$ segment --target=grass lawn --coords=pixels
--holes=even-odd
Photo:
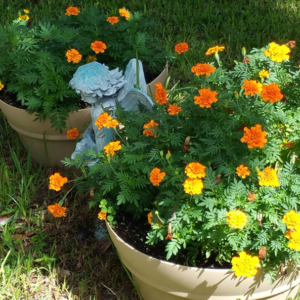
[[[65,205],[68,209],[67,217],[62,220],[52,218],[47,211],[47,205],[59,201],[65,191],[58,193],[48,190],[48,177],[58,170],[70,179],[75,175],[69,170],[61,170],[57,168],[46,169],[32,164],[17,135],[10,127],[0,111],[0,300],[39,299],[48,299],[135,300],[139,299],[130,281],[122,267],[114,250],[104,242],[97,242],[92,234],[98,210],[88,210],[89,193],[73,191],[66,198]],[[163,47],[173,51],[175,43],[188,42],[190,49],[186,54],[191,64],[208,61],[204,54],[209,47],[217,44],[226,46],[222,59],[224,64],[232,65],[234,60],[242,60],[241,48],[245,47],[249,50],[254,47],[259,48],[265,46],[270,42],[286,43],[290,40],[295,40],[298,44],[300,33],[300,0],[247,0],[173,0],[113,0],[109,1],[45,0],[0,0],[0,23],[6,25],[19,16],[25,8],[29,9],[33,24],[43,17],[60,17],[68,6],[75,5],[82,9],[92,6],[97,6],[112,14],[116,14],[119,8],[124,6],[131,11],[142,11],[146,17],[156,21],[158,26],[148,29],[162,41]],[[190,73],[190,68],[181,56],[171,67],[172,81],[186,81]],[[300,52],[297,45],[294,50],[292,59],[300,60]]]

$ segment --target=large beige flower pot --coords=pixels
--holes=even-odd
[[[139,288],[144,300],[180,300],[184,299],[203,300],[237,300],[264,299],[279,300],[294,299],[299,289],[300,279],[299,268],[295,263],[291,263],[288,267],[288,273],[284,276],[278,275],[278,278],[271,286],[267,280],[263,280],[263,271],[261,270],[253,278],[237,278],[230,269],[204,269],[193,267],[187,267],[159,260],[148,256],[136,250],[124,242],[111,228],[107,222],[107,227],[111,238],[123,262],[130,271],[136,283]]]
[[[165,67],[161,73],[151,82],[148,84],[147,85],[147,92],[148,96],[152,97],[153,99],[155,92],[155,83],[156,85],[159,81],[163,86],[167,78],[168,74],[168,62]]]
[[[34,121],[35,117],[35,114],[28,114],[26,110],[17,108],[7,104],[0,99],[0,107],[8,122],[13,129],[17,131],[24,146],[27,151],[31,150],[31,156],[32,160],[38,163],[41,163],[45,166],[62,165],[61,160],[65,159],[65,157],[70,157],[76,146],[76,140],[71,140],[67,138],[67,130],[76,127],[80,133],[79,139],[81,139],[84,131],[91,122],[90,108],[82,109],[77,112],[71,112],[66,122],[68,128],[63,129],[62,133],[60,133],[53,128],[51,128],[50,120],[48,119],[44,122]]]

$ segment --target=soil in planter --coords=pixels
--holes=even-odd
[[[150,225],[148,223],[146,219],[138,219],[140,220],[133,219],[131,215],[127,214],[123,214],[115,217],[117,224],[113,230],[115,231],[117,235],[134,248],[143,253],[147,255],[151,256],[160,260],[166,260],[166,255],[165,248],[168,241],[162,241],[155,245],[150,245],[145,243],[147,239],[147,233],[150,229]],[[196,267],[203,268],[231,268],[231,264],[225,261],[221,264],[215,260],[217,255],[214,253],[207,259],[203,255],[199,254],[196,260]],[[186,265],[187,257],[187,251],[183,250],[180,255],[176,257],[172,257],[168,262],[189,266],[193,265]]]

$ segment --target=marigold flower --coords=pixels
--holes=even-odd
[[[296,230],[294,231],[290,231],[290,242],[288,243],[288,247],[291,249],[298,251],[300,251],[300,230]]]
[[[177,43],[179,44],[175,45],[175,48],[174,48],[177,53],[180,54],[187,51],[189,48],[187,43]]]
[[[106,220],[107,216],[107,213],[103,213],[101,210],[98,214],[98,219],[102,220]]]
[[[56,191],[60,191],[62,186],[64,185],[64,183],[68,181],[67,177],[63,177],[59,174],[61,173],[55,173],[49,177],[49,189],[52,189]]]
[[[300,225],[300,214],[294,210],[292,210],[283,216],[282,221],[283,223],[287,224],[287,228],[290,229],[296,228],[295,227]]]
[[[212,54],[220,52],[224,50],[226,48],[223,46],[217,46],[219,45],[212,47],[207,50],[205,54],[207,56],[212,55]]]
[[[77,128],[74,128],[67,131],[67,138],[70,139],[77,139],[77,138],[79,135],[79,130],[78,132]]]
[[[91,49],[97,54],[101,52],[101,53],[105,53],[104,52],[107,47],[105,43],[101,41],[94,41],[96,42],[92,42],[91,45]]]
[[[237,277],[242,276],[250,278],[251,277],[257,274],[257,268],[259,268],[260,260],[258,256],[253,256],[249,254],[248,255],[245,251],[241,251],[243,252],[240,252],[238,257],[233,257],[231,261],[232,265],[233,265],[232,268],[234,272]]]
[[[192,195],[197,195],[201,194],[204,187],[203,181],[201,179],[197,178],[187,178],[183,184],[185,193]]]
[[[194,96],[194,103],[198,105],[203,108],[204,107],[209,108],[213,102],[217,102],[218,100],[215,96],[219,94],[215,91],[211,91],[209,88],[205,89],[204,88],[199,90],[198,91],[200,95],[201,96]]]
[[[191,162],[186,166],[185,171],[186,175],[190,178],[204,178],[206,176],[205,169],[206,167],[203,165],[197,162]]]
[[[227,213],[227,217],[226,220],[228,223],[229,227],[236,229],[242,229],[245,227],[248,220],[246,213],[240,210],[232,210]]]
[[[265,78],[269,77],[269,72],[266,70],[264,69],[260,71],[259,74],[260,78]]]
[[[120,16],[125,17],[126,20],[129,20],[130,18],[130,14],[128,10],[121,8],[120,7],[119,12]]]
[[[30,19],[29,18],[29,16],[27,15],[20,15],[22,16],[18,17],[18,20],[22,21]]]
[[[100,131],[103,127],[110,128],[116,128],[119,124],[119,122],[115,119],[114,119],[110,116],[109,116],[107,112],[103,112],[105,113],[100,114],[94,124],[95,125],[97,126]]]
[[[87,63],[93,62],[97,60],[98,59],[94,56],[90,55],[87,57]]]
[[[152,226],[154,225],[152,221],[153,216],[152,212],[149,212],[147,215],[148,219],[148,223]]]
[[[283,145],[289,148],[291,148],[295,146],[294,144],[295,143],[291,141],[289,142],[283,143]]]
[[[104,149],[103,147],[105,153],[107,157],[112,156],[110,157],[114,156],[116,150],[117,151],[119,150],[123,147],[120,145],[120,141],[114,141],[116,142],[111,142],[105,146],[104,145]]]
[[[250,175],[250,172],[247,166],[245,166],[242,164],[236,168],[236,174],[244,179],[246,178],[246,176]]]
[[[119,22],[119,18],[116,16],[110,16],[112,17],[107,17],[107,19],[106,20],[112,25]]]
[[[144,123],[143,129],[144,127],[143,134],[145,134],[148,138],[148,136],[152,136],[157,137],[157,135],[155,133],[159,124],[157,123],[153,120],[151,120],[151,121],[145,124]]]
[[[27,9],[23,9],[24,13],[29,14],[29,10]]]
[[[162,182],[162,181],[166,174],[165,172],[161,172],[161,170],[157,167],[153,169],[150,173],[150,177],[149,179],[154,186],[159,186],[160,182]]]
[[[167,98],[167,94],[165,90],[160,82],[159,81],[156,85],[155,83],[155,94],[154,98],[156,102],[157,103],[161,105],[166,104],[168,104]]]
[[[279,101],[283,98],[283,94],[281,92],[281,88],[280,90],[279,86],[274,83],[270,83],[272,84],[264,85],[262,87],[262,91],[260,95],[264,102],[270,101],[270,103],[274,103]]]
[[[50,205],[47,207],[49,212],[55,217],[65,217],[66,215],[66,207],[62,207],[59,203],[55,203],[54,205]]]
[[[244,85],[240,88],[245,89],[245,90],[244,94],[254,96],[255,94],[259,94],[262,90],[262,84],[258,82],[255,80],[247,80],[247,78],[244,82]]]
[[[258,172],[259,180],[259,185],[262,186],[278,187],[279,185],[279,183],[277,175],[277,170],[269,167],[265,167],[267,168],[264,168],[264,173],[260,171]]]
[[[286,238],[291,239],[292,237],[291,236],[291,232],[293,231],[289,230],[288,230],[285,235]]]
[[[65,15],[72,16],[70,15],[75,15],[75,16],[79,14],[80,12],[80,11],[77,7],[71,6],[67,8],[65,14]]]
[[[170,105],[167,110],[170,115],[174,115],[179,113],[181,110],[181,106],[176,105],[178,104],[172,104],[174,105]]]
[[[0,81],[0,89],[1,91],[4,87],[4,84]]]
[[[246,127],[244,127],[244,133],[243,137],[239,140],[241,140],[241,142],[247,143],[248,148],[253,148],[258,147],[262,148],[264,147],[267,140],[265,137],[266,137],[267,133],[266,131],[262,131],[262,128],[260,124],[256,124],[255,126],[250,129]]]
[[[283,44],[284,45],[279,45],[274,42],[273,42],[269,44],[269,48],[268,49],[264,51],[264,55],[270,57],[270,60],[273,61],[278,62],[282,62],[284,59],[287,60],[289,59],[290,55],[289,55],[291,51],[289,47]]]
[[[67,60],[70,64],[70,62],[77,63],[81,60],[82,56],[76,49],[71,49],[67,51],[65,56],[67,57]]]
[[[193,72],[195,76],[206,75],[206,77],[207,77],[217,69],[209,64],[203,64],[199,63],[191,68],[191,72]]]

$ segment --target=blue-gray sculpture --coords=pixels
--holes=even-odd
[[[92,122],[84,133],[82,141],[76,144],[76,148],[72,155],[72,159],[77,155],[91,148],[95,150],[99,151],[114,138],[114,133],[112,129],[104,128],[100,130],[94,124],[100,114],[107,110],[114,111],[118,101],[125,111],[134,110],[138,110],[139,103],[143,104],[148,110],[152,110],[153,102],[147,95],[147,87],[143,70],[142,64],[139,60],[139,85],[140,89],[135,88],[137,77],[137,68],[136,59],[132,59],[127,65],[124,76],[118,68],[113,70],[109,71],[108,67],[97,62],[93,62],[82,66],[78,68],[70,82],[70,86],[75,89],[78,94],[81,94],[82,101],[92,104],[91,112]]]

